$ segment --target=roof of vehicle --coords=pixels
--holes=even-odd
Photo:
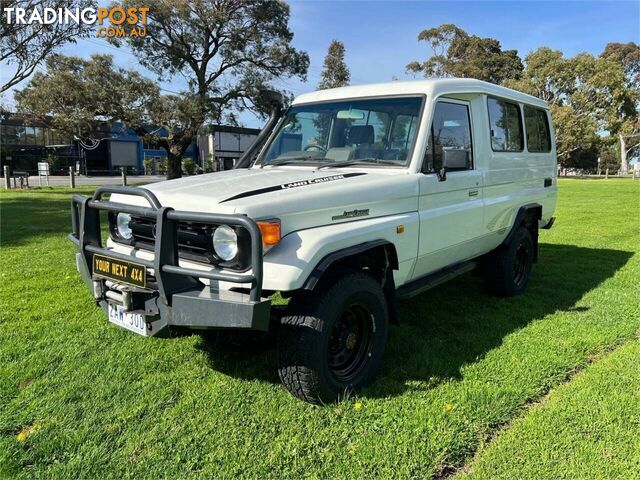
[[[425,94],[430,98],[448,94],[477,93],[483,93],[545,108],[549,108],[546,102],[536,97],[511,89],[476,79],[460,78],[440,78],[409,81],[397,81],[384,83],[357,85],[316,91],[300,95],[294,100],[293,105],[298,104],[365,97],[394,95]]]

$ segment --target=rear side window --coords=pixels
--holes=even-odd
[[[490,126],[490,131],[492,150],[497,151],[522,151],[524,144],[522,124],[519,105],[494,98],[488,98],[488,106]]]
[[[424,173],[434,172],[442,168],[444,158],[447,157],[447,170],[467,170],[473,168],[472,147],[469,107],[464,104],[440,101],[435,106],[429,141],[424,160],[423,169]]]
[[[550,132],[547,115],[545,111],[526,106],[524,108],[525,123],[527,138],[527,147],[529,152],[549,152],[551,148]]]

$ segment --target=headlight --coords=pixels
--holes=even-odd
[[[116,221],[116,226],[118,235],[125,240],[129,240],[134,236],[130,227],[131,215],[124,213],[118,213]]]
[[[215,252],[222,260],[229,261],[235,258],[238,252],[238,245],[236,232],[230,227],[226,225],[221,225],[213,232],[213,244]]]

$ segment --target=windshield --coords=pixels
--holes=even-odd
[[[424,97],[400,97],[392,98],[341,101],[301,105],[291,107],[259,160],[262,166],[290,164],[339,166],[369,163],[373,165],[404,166],[408,164],[415,139]]]

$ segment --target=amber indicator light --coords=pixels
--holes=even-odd
[[[279,222],[267,221],[258,221],[257,224],[261,232],[262,236],[263,244],[267,246],[275,245],[280,242],[281,236],[281,227]]]

